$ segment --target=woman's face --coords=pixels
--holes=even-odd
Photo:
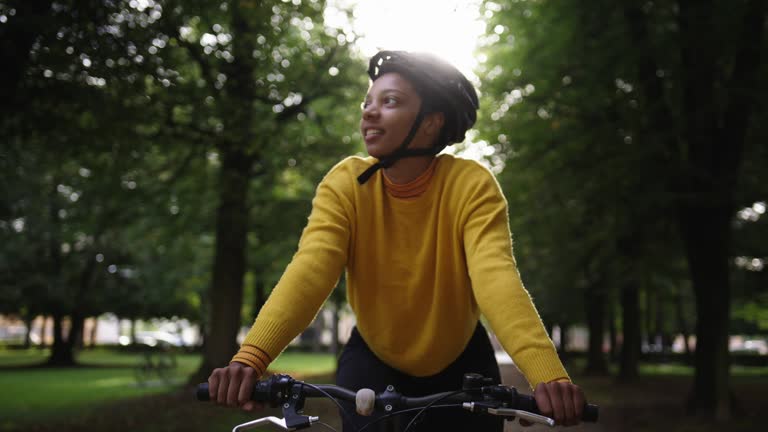
[[[360,127],[368,152],[372,157],[380,158],[390,154],[400,147],[411,128],[421,106],[421,98],[408,80],[398,73],[387,73],[377,78],[372,84],[365,99]],[[414,137],[408,148],[428,148],[433,144],[430,135],[425,130],[430,116],[426,117],[419,131]]]

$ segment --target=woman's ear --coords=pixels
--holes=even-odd
[[[438,136],[444,124],[445,118],[443,112],[433,112],[426,115],[423,121],[425,133],[429,136]]]

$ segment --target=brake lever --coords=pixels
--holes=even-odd
[[[232,432],[237,432],[242,431],[253,428],[260,425],[270,423],[277,425],[283,429],[288,430],[284,419],[272,416],[269,416],[254,420],[238,425],[233,428]]]
[[[492,415],[507,416],[512,416],[532,422],[546,425],[550,427],[555,427],[555,421],[548,417],[528,412],[528,411],[519,410],[508,408],[488,408],[487,412]]]
[[[555,427],[555,421],[548,417],[532,413],[527,411],[501,407],[497,407],[481,402],[463,402],[463,408],[473,412],[482,412],[493,415],[505,417],[517,417],[535,423],[546,425],[550,427]]]
[[[273,416],[268,416],[238,425],[233,428],[232,432],[237,432],[242,431],[253,428],[260,425],[267,424],[271,423],[287,431],[296,430],[296,428],[290,427],[288,426],[286,421],[284,418],[280,418]],[[320,417],[312,416],[307,416],[308,424],[311,424],[318,421]]]

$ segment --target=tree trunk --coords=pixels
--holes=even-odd
[[[339,332],[339,326],[340,316],[341,304],[337,302],[333,302],[333,313],[331,329],[331,337],[330,350],[334,357],[337,359],[340,353]]]
[[[683,289],[680,286],[676,287],[677,291],[674,295],[675,308],[675,312],[677,319],[677,323],[678,331],[683,335],[685,359],[686,364],[692,364],[692,352],[689,341],[690,337],[690,333],[688,325],[685,318],[683,299],[681,291]]]
[[[82,348],[83,344],[83,333],[85,317],[79,313],[74,313],[71,317],[71,325],[69,331],[66,344],[68,345],[68,348],[74,352],[74,350]],[[74,358],[74,355],[71,356]]]
[[[732,59],[716,59],[712,48],[721,36],[712,32],[715,13],[711,4],[704,2],[680,2],[679,24],[681,29],[683,74],[685,81],[683,93],[684,131],[688,146],[688,163],[681,201],[678,205],[678,217],[686,248],[697,308],[697,345],[695,357],[696,371],[689,405],[690,411],[714,416],[719,420],[729,420],[731,416],[728,343],[730,316],[730,293],[729,264],[732,216],[735,209],[734,196],[744,155],[747,132],[757,97],[746,89],[757,88],[758,73],[761,69],[762,40],[765,32],[766,4],[765,0],[749,0],[745,5],[743,19],[736,31],[736,53]],[[718,60],[731,62],[727,82],[720,81]]]
[[[34,320],[33,314],[28,313],[24,315],[25,331],[25,335],[23,345],[24,349],[29,349],[31,346],[31,337],[32,327]]]
[[[48,347],[47,339],[48,333],[47,329],[53,327],[53,317],[43,316],[41,332],[41,342],[39,346],[40,349],[44,349]]]
[[[253,130],[255,118],[254,102],[257,98],[256,85],[253,78],[257,60],[252,55],[255,49],[255,38],[248,36],[256,33],[254,26],[264,24],[258,21],[252,25],[241,12],[239,2],[230,3],[232,47],[235,60],[227,64],[223,71],[228,78],[224,93],[231,110],[223,121],[229,136],[238,137],[237,141],[222,141],[219,145],[221,164],[219,176],[219,204],[216,222],[216,246],[213,267],[212,284],[209,290],[209,332],[206,336],[202,362],[199,371],[191,378],[196,379],[206,378],[213,368],[227,365],[237,350],[237,337],[241,324],[241,314],[245,268],[249,210],[247,202],[248,190],[254,162],[258,159],[257,140]],[[263,6],[257,2],[254,7]]]
[[[63,322],[64,316],[59,313],[54,313],[53,318],[53,344],[50,356],[47,361],[47,365],[58,367],[66,367],[75,365],[75,359],[69,341],[64,341],[63,330]]]
[[[222,155],[219,191],[220,203],[217,211],[216,234],[216,245],[213,269],[212,284],[209,290],[209,303],[210,307],[209,332],[206,336],[203,361],[195,378],[207,377],[213,368],[227,365],[237,350],[237,335],[240,329],[246,254],[246,243],[248,231],[248,218],[247,193],[251,170],[251,163],[241,150],[225,150]]]
[[[662,355],[664,356],[671,351],[671,339],[665,328],[664,324],[666,316],[666,309],[664,306],[664,296],[661,291],[661,286],[654,290],[654,309],[655,307],[654,331],[656,342],[660,346]]]
[[[612,362],[616,362],[618,358],[619,347],[617,326],[616,319],[616,306],[613,298],[610,298],[608,302],[608,318],[609,342],[610,346],[609,351],[609,357]]]
[[[86,315],[84,311],[84,305],[88,300],[88,294],[91,288],[93,279],[96,269],[96,260],[90,257],[86,262],[80,274],[80,278],[77,290],[74,297],[73,306],[73,310],[71,314],[71,326],[68,341],[70,349],[82,349],[84,341],[84,328]],[[93,236],[97,244],[100,237],[100,233]]]
[[[95,348],[97,345],[98,325],[99,321],[98,316],[94,316],[96,317],[93,317],[93,326],[91,327],[90,336],[90,348]]]
[[[591,375],[606,375],[608,372],[608,367],[603,350],[603,342],[605,330],[605,311],[606,295],[599,286],[592,285],[587,288],[585,297],[586,315],[588,327],[588,342],[587,363],[585,369],[585,373]]]
[[[64,309],[59,302],[63,302],[62,268],[62,264],[60,236],[60,226],[59,207],[57,201],[57,181],[54,177],[51,182],[49,193],[48,208],[51,228],[48,239],[48,249],[50,264],[49,283],[49,297],[54,300],[53,323],[53,339],[52,348],[46,364],[54,366],[68,366],[75,363],[71,351],[67,350],[63,337],[63,329]]]
[[[653,317],[655,313],[653,305],[653,292],[646,285],[640,294],[644,304],[640,312],[641,320],[642,324],[641,329],[641,347],[643,344],[650,349],[655,342],[653,328]]]
[[[638,303],[639,299],[639,289],[636,281],[632,280],[626,281],[621,293],[621,302],[623,317],[623,326],[622,328],[623,338],[620,355],[620,362],[619,379],[623,381],[633,380],[638,376],[640,349],[641,340],[640,335],[640,312]]]
[[[137,344],[137,321],[139,321],[135,318],[130,318],[129,321],[130,326],[129,327],[130,345],[134,346],[135,345]]]
[[[65,367],[75,366],[76,364],[74,352],[81,338],[84,317],[76,314],[70,317],[70,325],[65,339],[63,336],[64,331],[63,318],[54,316],[54,343],[52,352],[48,362],[48,366]]]
[[[729,355],[728,346],[730,315],[730,293],[728,264],[730,232],[730,211],[723,209],[688,209],[681,217],[688,256],[689,265],[692,277],[697,307],[695,366],[694,384],[689,399],[689,412],[710,415],[715,412],[715,417],[724,420],[730,418],[729,367]]]
[[[324,310],[322,308],[315,317],[315,321],[312,327],[314,327],[314,336],[311,340],[311,352],[322,352],[322,336],[323,332],[326,327],[326,323]]]

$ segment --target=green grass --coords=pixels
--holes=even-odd
[[[17,349],[6,349],[0,348],[0,368],[5,367],[30,365],[42,363],[46,360],[49,353],[49,350],[29,349],[25,350]]]
[[[83,351],[76,356],[80,367],[64,368],[22,367],[42,364],[47,359],[48,351],[34,349],[29,350],[0,350],[0,387],[7,396],[0,406],[0,430],[11,430],[31,421],[38,422],[70,417],[75,413],[79,415],[98,409],[99,405],[113,401],[133,399],[155,394],[168,393],[178,390],[190,374],[198,369],[201,359],[198,354],[177,354],[178,365],[167,382],[152,374],[146,382],[138,383],[136,372],[144,358],[142,354],[102,349]],[[284,353],[271,366],[271,370],[303,376],[332,373],[335,367],[334,356],[323,354]]]
[[[307,375],[322,375],[332,373],[336,367],[336,358],[330,354],[316,353],[303,353],[287,352],[279,356],[269,367],[270,371],[306,376]]]
[[[641,364],[639,373],[643,376],[661,375],[670,376],[694,376],[694,367],[685,365],[672,363],[665,364],[661,363],[659,364]],[[731,377],[754,376],[768,376],[768,367],[760,366],[750,366],[732,365],[730,371]]]
[[[140,353],[120,353],[98,350],[91,352],[84,352],[77,357],[82,367],[72,368],[8,368],[0,369],[0,388],[4,388],[7,395],[13,395],[0,404],[0,426],[20,422],[26,419],[35,419],[61,417],[75,410],[86,410],[105,401],[133,398],[170,391],[185,381],[186,376],[192,372],[199,364],[199,356],[184,354],[177,356],[178,367],[169,374],[167,380],[160,379],[158,375],[151,375],[141,382],[137,378],[136,371],[143,358]],[[45,352],[12,352],[4,351],[0,356],[3,365],[19,366],[25,364],[38,364],[45,360]]]

